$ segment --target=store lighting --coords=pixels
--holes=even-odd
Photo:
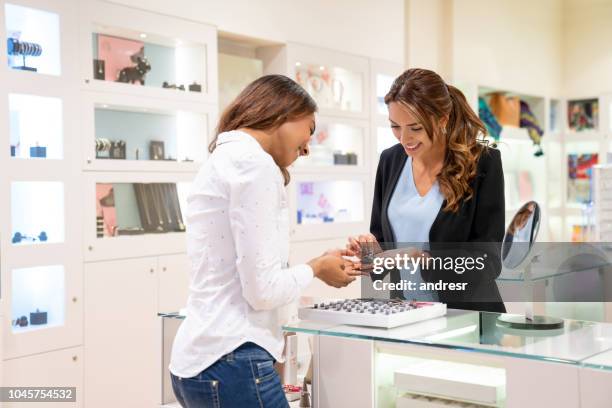
[[[297,66],[301,66],[301,62],[296,62],[295,66],[296,65]]]
[[[141,33],[140,36],[140,38],[145,39],[147,36],[147,34],[143,33]]]
[[[320,66],[320,70],[324,70],[326,68],[324,66]]]

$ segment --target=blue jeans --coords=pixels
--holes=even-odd
[[[289,406],[280,382],[280,378],[274,368],[274,359],[268,352],[254,343],[248,342],[222,357],[213,364],[194,377],[188,378],[182,378],[171,374],[173,390],[178,402],[185,408],[288,408]]]

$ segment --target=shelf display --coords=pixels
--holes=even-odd
[[[364,218],[363,198],[364,192],[363,183],[358,181],[342,180],[335,181],[322,181],[298,182],[297,199],[297,224],[304,224],[335,223],[350,222],[361,222]]]
[[[38,96],[22,94],[9,94],[9,132],[10,156],[16,158],[38,158],[63,159],[63,141],[62,102],[60,98]]]
[[[302,157],[296,161],[296,166],[310,165],[315,166],[350,165],[361,165],[364,153],[364,131],[363,127],[323,120],[319,120],[315,132],[311,139],[310,146],[310,152],[308,156]]]
[[[125,29],[98,26],[92,36],[93,58],[93,79],[144,86],[149,86],[187,92],[206,92],[206,45],[175,39],[171,39],[151,34]]]
[[[110,106],[106,104],[96,104],[94,111],[95,133],[95,159],[136,160],[150,160],[184,162],[202,161],[205,153],[204,143],[200,140],[203,134],[207,134],[207,115],[183,111],[172,112],[149,109],[118,106]]]
[[[8,66],[13,69],[52,75],[61,75],[60,50],[60,31],[59,27],[60,19],[58,14],[47,11],[6,3],[5,8],[5,18],[7,45]]]
[[[64,187],[62,182],[11,182],[11,214],[12,226],[11,241],[14,245],[64,242]]]
[[[98,238],[126,235],[139,235],[150,233],[185,232],[177,184],[171,183],[96,183],[96,232]]]
[[[574,100],[568,101],[567,115],[568,117],[568,124],[570,131],[598,130],[599,126],[599,104],[598,99],[594,99]]]
[[[12,270],[11,299],[11,321],[13,333],[35,330],[63,325],[65,316],[64,309],[65,305],[64,284],[64,267],[60,265],[44,266],[16,269]]]
[[[592,200],[592,167],[598,163],[598,154],[568,154],[568,201],[571,203],[590,203]]]
[[[383,127],[377,127],[377,152],[379,156],[382,152],[382,151],[399,143],[398,139],[394,136],[392,129],[388,126]]]
[[[361,112],[363,109],[362,105],[363,95],[363,78],[361,74],[352,72],[346,69],[338,67],[332,67],[296,62],[295,69],[295,79],[315,100],[320,108],[356,112]]]

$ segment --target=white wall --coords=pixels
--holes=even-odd
[[[528,94],[558,96],[562,87],[561,77],[562,49],[561,32],[562,28],[563,0],[455,0],[453,11],[453,31],[454,45],[453,74],[455,80],[471,82]]]
[[[281,43],[289,41],[328,48],[353,54],[402,63],[404,50],[404,0],[312,0],[306,1],[276,0],[116,0],[113,2],[216,25],[222,31]]]
[[[563,41],[565,50],[563,62],[563,76],[565,87],[565,92],[568,97],[589,97],[612,91],[612,0],[565,0],[565,11]]]

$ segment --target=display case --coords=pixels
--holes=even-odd
[[[19,333],[50,328],[63,325],[65,317],[65,274],[63,265],[50,265],[46,266],[12,269],[12,284],[11,291],[12,295],[11,310],[12,314],[11,321],[13,333]]]
[[[368,131],[369,127],[367,122],[361,121],[320,116],[316,120],[316,128],[309,144],[310,151],[308,156],[300,157],[292,167],[297,172],[312,172],[317,170],[327,172],[332,171],[336,173],[345,171],[360,172],[368,172],[366,149],[369,143]]]
[[[11,244],[16,245],[26,245],[37,244],[60,243],[64,241],[64,186],[62,182],[44,181],[39,182],[27,181],[16,181],[11,183],[10,195],[11,199]]]
[[[283,74],[292,78],[306,89],[317,103],[321,115],[349,118],[369,119],[370,107],[369,94],[370,90],[369,77],[369,63],[367,58],[345,54],[330,50],[292,43],[282,46],[273,45],[257,48],[256,56],[264,62],[264,74]]]
[[[96,0],[82,3],[80,11],[81,31],[80,35],[83,52],[83,70],[81,74],[86,88],[169,98],[183,98],[187,100],[203,101],[213,103],[217,102],[216,30],[212,27],[193,21],[153,13]]]
[[[185,252],[185,207],[186,199],[193,177],[190,173],[173,175],[169,174],[152,175],[144,173],[124,174],[100,173],[90,172],[87,177],[86,194],[91,197],[90,204],[86,205],[84,226],[85,248],[85,261],[96,261],[141,256],[181,253]]]
[[[62,68],[61,60],[60,23],[60,16],[57,12],[20,5],[6,2],[4,6],[4,18],[6,37],[8,65],[9,69],[52,75],[60,75]]]
[[[62,102],[61,98],[21,94],[9,94],[8,98],[9,108],[9,134],[10,154],[11,158],[58,159],[63,159],[63,123]]]
[[[85,170],[120,171],[179,171],[194,172],[198,171],[207,154],[210,126],[216,115],[216,108],[208,105],[157,100],[150,100],[137,96],[120,96],[103,93],[86,93],[87,103],[83,104],[82,134],[88,135],[83,144],[83,166]]]
[[[333,178],[322,175],[296,175],[289,187],[290,203],[289,208],[295,210],[290,215],[292,238],[297,241],[303,240],[339,238],[361,233],[367,230],[369,220],[366,216],[370,198],[368,176],[345,176]]]
[[[333,324],[302,320],[285,326],[283,330],[314,336],[313,404],[320,407],[349,406],[401,407],[406,406],[463,406],[514,407],[548,405],[573,408],[587,390],[580,386],[576,388],[576,379],[582,375],[582,369],[609,367],[607,354],[612,346],[612,326],[608,324],[566,319],[563,329],[551,332],[506,329],[497,323],[498,313],[464,311],[450,309],[446,316],[392,329],[385,329]],[[344,378],[355,372],[364,374],[353,378],[353,392],[348,393],[340,385]],[[609,392],[605,389],[591,389],[599,398]],[[538,392],[531,392],[534,383],[538,383]],[[608,373],[604,379],[609,382],[611,377]]]

